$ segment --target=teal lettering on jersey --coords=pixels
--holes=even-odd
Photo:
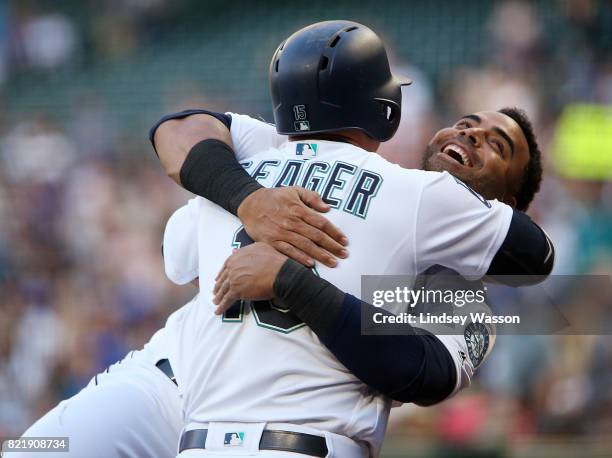
[[[354,175],[357,168],[357,166],[339,161],[334,164],[334,165],[321,195],[322,199],[333,208],[340,208],[342,202],[339,197],[334,197],[334,194],[338,195],[345,187],[347,180],[343,175]]]
[[[277,160],[264,160],[259,163],[255,169],[252,175],[254,179],[258,180],[262,180],[267,178],[270,172],[267,169],[270,167],[277,167],[281,162]]]
[[[275,187],[292,186],[296,185],[304,162],[296,160],[289,160],[285,165],[281,173],[274,186]]]
[[[357,179],[346,203],[344,207],[344,211],[355,215],[365,219],[367,215],[368,208],[372,200],[377,194],[384,179],[379,174],[366,170],[362,169]]]
[[[330,167],[330,163],[322,162],[315,161],[307,163],[309,164],[301,184],[302,187],[312,190],[320,194],[322,186],[326,178],[326,173]]]
[[[337,161],[332,164],[322,161],[296,160],[288,160],[283,165],[273,185],[275,187],[293,186],[298,185],[317,192],[321,195],[323,200],[332,207],[364,219],[366,218],[370,205],[376,196],[383,182],[383,178],[378,173],[365,169],[360,169],[355,165],[341,161]],[[267,179],[275,168],[280,167],[280,160],[264,160],[255,165],[251,173],[253,177],[259,181]],[[352,183],[350,192],[346,195],[345,189],[348,183]]]

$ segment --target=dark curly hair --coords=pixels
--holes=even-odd
[[[524,110],[514,107],[505,107],[497,111],[512,118],[520,127],[527,141],[529,152],[529,160],[525,168],[520,186],[518,192],[515,196],[517,201],[516,206],[517,210],[525,211],[527,210],[535,195],[539,191],[542,178],[542,171],[541,152],[538,146],[531,122]]]

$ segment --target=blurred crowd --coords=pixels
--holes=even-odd
[[[164,277],[159,243],[167,217],[189,197],[163,175],[143,131],[123,130],[110,106],[92,94],[78,100],[69,116],[54,118],[52,105],[46,112],[12,118],[8,112],[0,114],[0,415],[0,436],[18,433],[54,404],[80,390],[94,374],[145,342],[173,309],[183,304],[195,290],[175,287]],[[534,122],[545,161],[545,178],[529,214],[545,228],[557,245],[556,274],[612,274],[612,170],[598,171],[599,178],[573,176],[556,163],[559,120],[567,108],[581,102],[612,109],[612,6],[609,2],[590,0],[544,1],[556,13],[557,23],[543,23],[540,9],[527,2],[497,1],[486,22],[488,40],[479,47],[480,63],[442,70],[435,76],[419,68],[407,55],[397,53],[397,65],[418,83],[406,89],[401,132],[380,150],[384,156],[407,167],[418,167],[425,143],[435,131],[458,116],[475,111],[511,105],[524,108]],[[469,445],[543,435],[585,436],[612,434],[612,339],[608,336],[502,336],[472,389],[440,407],[397,415],[391,431],[414,433],[446,444]],[[86,33],[80,18],[48,8],[36,9],[31,2],[0,2],[0,101],[9,83],[71,66],[84,66],[115,53],[138,56],[143,43],[155,44],[155,25],[176,12],[175,2],[160,0],[109,0],[84,7],[93,16],[98,4],[104,12]],[[190,99],[206,104],[206,97],[195,88]],[[174,102],[165,107],[166,112],[188,107]],[[610,156],[612,152],[594,149],[587,154]],[[581,300],[602,300],[588,295]]]
[[[23,426],[61,399],[75,393],[100,369],[123,357],[128,350],[141,346],[163,322],[165,317],[193,291],[174,290],[164,276],[160,253],[160,239],[165,221],[173,210],[185,201],[185,195],[160,171],[157,162],[116,155],[118,144],[100,153],[77,148],[77,140],[49,121],[35,119],[17,124],[2,138],[3,152],[0,182],[0,344],[0,433],[18,433]],[[75,128],[83,120],[75,120]]]

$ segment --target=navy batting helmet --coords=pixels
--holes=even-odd
[[[396,133],[401,117],[401,86],[412,83],[409,79],[394,76],[391,72],[385,48],[380,38],[368,27],[351,21],[337,20],[321,22],[308,26],[294,33],[280,45],[274,54],[270,66],[269,76],[275,123],[278,133],[286,135],[300,135],[335,131],[343,129],[359,129],[380,142],[388,140]]]

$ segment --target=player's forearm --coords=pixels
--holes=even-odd
[[[182,185],[180,178],[180,171],[186,159],[195,145],[204,140],[215,139],[223,142],[232,147],[232,140],[228,127],[218,119],[208,114],[194,114],[180,119],[170,119],[157,126],[154,133],[153,142],[163,168],[166,172],[177,184]]]
[[[452,392],[456,381],[454,364],[442,343],[431,334],[411,335],[361,335],[361,314],[389,313],[343,292],[333,285],[292,261],[286,261],[278,275],[274,287],[277,298],[311,328],[341,363],[363,382],[395,400],[403,402],[414,402],[426,405],[441,401]]]
[[[232,147],[232,139],[227,125],[215,116],[206,114],[193,114],[181,119],[169,119],[156,127],[152,139],[155,148],[163,168],[174,181],[186,189],[219,205],[235,215],[239,206],[246,197],[262,187],[243,168],[236,159]]]
[[[180,170],[180,180],[184,188],[215,203],[231,213],[237,216],[238,208],[245,198],[262,187],[256,180],[251,177],[237,161],[231,148],[227,143],[216,139],[207,139],[196,144],[189,152]]]

